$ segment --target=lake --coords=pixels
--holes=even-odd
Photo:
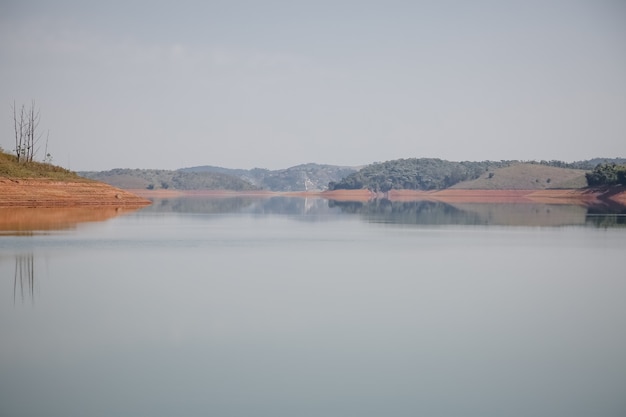
[[[623,208],[530,204],[448,204],[429,202],[343,202],[298,198],[194,198],[156,200],[152,206],[126,213],[25,209],[0,234],[0,416],[328,416],[626,416],[626,216]],[[0,216],[17,216],[15,209],[5,209]]]

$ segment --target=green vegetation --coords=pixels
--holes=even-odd
[[[563,189],[582,188],[587,186],[585,175],[585,171],[577,169],[563,168],[534,163],[515,163],[509,166],[492,170],[476,179],[459,183],[451,187],[458,189],[495,189],[499,190],[510,189]]]
[[[47,163],[32,161],[26,161],[23,159],[19,163],[17,156],[6,153],[0,149],[0,177],[4,177],[14,179],[50,179],[62,181],[87,181],[75,173],[66,169]]]
[[[367,189],[377,192],[384,192],[394,189],[431,190],[448,188],[460,182],[477,178],[484,173],[493,169],[508,166],[516,161],[451,162],[439,159],[424,158],[402,159],[373,164],[369,165],[337,182],[330,182],[328,186],[329,190],[346,189]]]
[[[619,165],[615,163],[603,163],[596,166],[593,171],[586,174],[587,181],[590,186],[601,186],[622,185],[626,185],[626,165]]]
[[[418,158],[395,160],[368,165],[360,170],[336,182],[329,182],[328,190],[349,189],[368,189],[378,193],[396,189],[425,190],[438,190],[448,188],[477,189],[546,189],[582,188],[587,186],[625,184],[626,167],[626,159],[618,158],[611,159],[599,158],[569,163],[555,160],[547,161],[508,161],[454,162],[438,159]],[[590,169],[595,171],[586,174]]]

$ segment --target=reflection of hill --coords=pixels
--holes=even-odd
[[[122,208],[118,207],[92,208],[79,207],[67,208],[0,208],[0,234],[21,234],[36,231],[42,231],[72,229],[80,223],[104,221],[119,215],[137,210],[137,208]]]
[[[366,203],[358,202],[345,202],[329,201],[330,207],[339,207],[343,212],[361,215],[371,222],[384,223],[407,224],[436,225],[461,224],[473,225],[480,224],[485,224],[482,219],[474,213],[466,212],[446,203],[426,201],[394,202],[384,199],[378,199]]]
[[[261,204],[251,207],[250,213],[262,215],[265,214],[274,214],[291,216],[295,216],[302,220],[316,220],[324,218],[328,218],[328,216],[337,214],[338,210],[330,208],[325,199],[311,198],[289,197],[275,197],[264,200]]]
[[[622,226],[626,224],[626,216],[615,211],[607,212],[606,206],[589,208],[577,205],[566,205],[526,203],[518,204],[496,203],[459,203],[451,204],[429,201],[394,202],[384,199],[367,202],[347,202],[329,201],[330,207],[339,207],[343,213],[357,214],[371,222],[401,224],[430,225],[485,225],[550,227],[572,225],[583,225],[587,224],[604,227]]]
[[[230,197],[187,197],[163,199],[155,199],[152,205],[145,208],[142,212],[170,212],[181,213],[214,214],[245,213],[255,215],[279,215],[294,216],[304,220],[314,220],[327,217],[332,214],[336,214],[338,210],[330,208],[326,200],[317,198],[285,197],[258,197],[252,196]]]
[[[469,203],[465,204],[454,204],[455,207],[466,212],[474,213],[483,220],[484,224],[496,225],[519,226],[554,226],[577,225],[585,224],[585,220],[587,211],[585,207],[574,205],[553,205],[528,203],[524,204],[494,204]]]
[[[183,197],[177,198],[154,199],[152,205],[144,209],[143,212],[162,212],[185,213],[210,214],[220,214],[240,212],[245,207],[252,205],[258,199],[254,197],[228,197],[222,198]]]

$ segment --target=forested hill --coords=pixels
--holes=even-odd
[[[543,188],[576,188],[586,186],[585,172],[593,169],[600,163],[624,163],[626,160],[619,158],[608,159],[598,158],[570,163],[559,161],[543,161],[537,162],[507,161],[455,162],[431,158],[410,158],[371,164],[337,182],[329,182],[328,190],[349,189],[367,189],[378,192],[384,192],[394,189],[435,190],[447,188],[454,186],[461,188],[489,188],[502,189]]]
[[[410,159],[401,159],[371,164],[337,182],[330,182],[328,188],[329,190],[344,189],[369,189],[373,191],[385,192],[394,189],[404,189],[427,190],[442,189],[450,187],[460,182],[477,178],[487,171],[511,165],[512,161],[454,162],[430,158],[412,158]]]

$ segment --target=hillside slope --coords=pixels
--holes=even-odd
[[[210,172],[186,172],[167,170],[121,169],[114,169],[109,171],[91,172],[80,172],[79,174],[84,177],[104,182],[113,186],[125,189],[160,189],[183,190],[221,190],[248,191],[258,189],[249,182],[229,174]]]
[[[586,171],[577,169],[561,168],[537,164],[519,163],[507,167],[497,168],[484,173],[477,179],[461,182],[452,186],[451,188],[458,189],[493,189],[502,190],[507,189],[512,190],[521,189],[525,190],[555,188],[564,188],[569,189],[587,187],[587,182],[585,176]]]
[[[309,163],[278,170],[272,170],[256,168],[250,170],[236,169],[232,169],[210,166],[200,166],[180,169],[181,172],[210,172],[228,174],[233,175],[250,182],[260,188],[271,191],[287,192],[294,191],[318,191],[325,190],[330,182],[339,181],[343,178],[355,172],[356,168],[323,164]]]
[[[387,161],[368,165],[338,182],[329,183],[329,191],[345,189],[350,190],[366,189],[378,192],[386,192],[390,190],[433,190],[444,189],[465,180],[474,179],[491,169],[511,165],[510,161],[455,162],[434,158],[411,158]]]

